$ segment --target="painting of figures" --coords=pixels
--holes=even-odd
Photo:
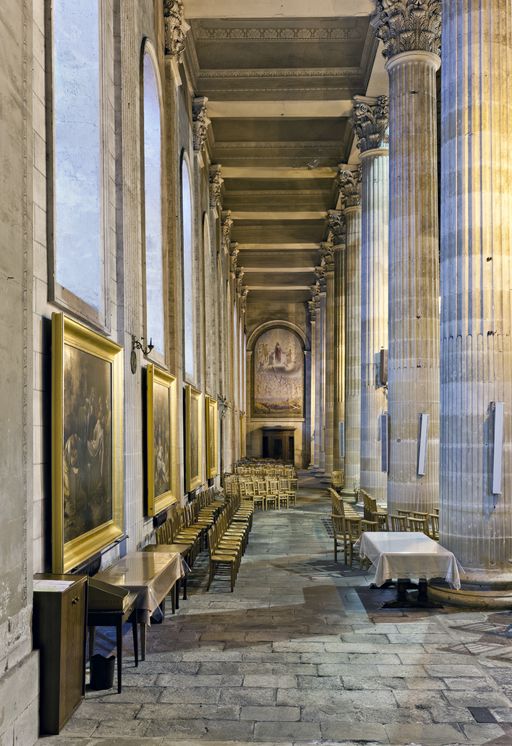
[[[112,519],[112,398],[111,365],[107,361],[65,344],[64,351],[64,437],[63,455],[64,521],[64,541],[68,542]]]
[[[185,480],[185,487],[186,491],[190,491],[198,487],[202,482],[202,450],[203,446],[202,441],[204,436],[202,426],[203,411],[202,406],[202,396],[200,392],[189,385],[185,388],[185,455],[186,459]]]
[[[175,378],[151,364],[146,369],[147,388],[147,514],[151,516],[166,508],[175,501],[172,489],[173,474],[172,457],[173,423],[176,419],[174,415]]]
[[[253,416],[279,417],[303,417],[304,380],[304,357],[303,348],[300,338],[291,330],[280,327],[276,327],[262,333],[256,342],[253,355],[254,366],[253,371]]]
[[[52,317],[52,570],[57,573],[66,572],[78,566],[122,535],[123,480],[122,473],[122,394],[123,350],[117,344],[60,313],[54,313]]]

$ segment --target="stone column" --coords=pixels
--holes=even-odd
[[[335,346],[334,395],[335,400],[334,413],[334,437],[333,441],[334,453],[334,469],[344,471],[345,466],[344,451],[344,442],[340,443],[340,422],[344,423],[345,411],[345,260],[346,238],[346,226],[345,223],[343,237],[339,237],[337,242],[334,246],[334,270],[335,280],[334,284],[335,304],[335,320],[334,324]]]
[[[358,489],[360,481],[360,412],[361,390],[360,365],[361,361],[361,310],[360,301],[361,279],[361,209],[359,203],[345,208],[346,226],[346,279],[345,374],[345,473],[344,490],[351,491]]]
[[[331,476],[333,468],[333,447],[334,443],[333,434],[333,427],[334,423],[332,414],[334,409],[334,362],[335,352],[334,329],[334,258],[332,244],[324,244],[322,261],[325,271],[325,366],[324,370],[325,382],[325,409],[324,430],[325,472],[326,476]]]
[[[511,301],[512,275],[512,103],[510,84],[512,77],[512,43],[511,4],[500,0],[463,0],[443,3],[442,132],[441,287],[442,308],[441,327],[441,543],[455,553],[465,570],[467,580],[511,580],[512,534],[512,504],[510,498],[512,482],[512,312]],[[495,410],[504,407],[503,448],[494,442]],[[493,484],[493,464],[502,452],[501,485]]]
[[[388,385],[390,428],[390,455],[388,485],[388,504],[391,512],[402,509],[430,512],[438,505],[439,484],[438,459],[439,391],[439,254],[438,228],[436,72],[439,68],[440,0],[377,0],[377,12],[374,22],[383,43],[389,79],[389,117],[390,123],[389,164],[390,171],[389,296],[389,330]],[[421,469],[418,456],[420,448],[420,421],[428,422],[426,433],[426,462]]]
[[[388,118],[388,97],[381,96],[376,99],[363,99],[357,96],[354,105],[354,123],[361,160],[362,245],[361,332],[361,487],[381,503],[387,501],[387,472],[382,472],[382,452],[378,417],[387,411],[387,387],[380,368],[381,351],[388,351],[388,279],[389,181],[387,136]],[[347,201],[357,200],[359,196],[357,181],[353,172],[347,171],[342,182]]]
[[[317,413],[316,418],[317,426],[316,428],[318,436],[317,440],[318,446],[318,466],[321,471],[325,471],[325,302],[326,298],[325,287],[325,273],[323,267],[317,267],[316,271],[318,282],[318,319],[317,328],[318,350],[318,358],[316,382],[317,386]]]
[[[308,305],[310,324],[311,367],[310,384],[310,430],[311,434],[310,449],[310,468],[314,468],[316,463],[315,428],[316,424],[316,349],[317,345],[316,336],[316,304],[314,298],[308,301]]]

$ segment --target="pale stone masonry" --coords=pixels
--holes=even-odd
[[[340,422],[344,427],[345,408],[345,277],[346,225],[343,243],[339,242],[334,247],[335,275],[335,286],[334,290],[335,300],[335,322],[334,326],[335,342],[335,378],[334,391],[335,405],[333,414],[334,420],[334,436],[333,440],[334,454],[334,469],[344,471],[345,464],[343,432],[340,428]]]
[[[463,1],[443,4],[442,123],[441,288],[442,306],[441,329],[441,542],[454,552],[464,567],[467,579],[510,579],[512,548],[512,510],[510,500],[512,477],[512,455],[510,422],[512,402],[511,295],[512,181],[512,102],[509,91],[512,74],[512,40],[511,3],[498,0]],[[494,447],[494,403],[504,403],[504,439]],[[503,454],[500,493],[493,494],[493,463]]]
[[[431,512],[438,504],[439,485],[438,464],[439,384],[439,273],[436,73],[439,67],[440,0],[394,1],[378,0],[376,18],[377,34],[383,41],[389,80],[389,119],[390,123],[389,160],[390,177],[389,186],[390,255],[389,262],[389,333],[388,384],[390,431],[388,503],[391,512],[401,509]],[[420,473],[418,461],[420,417],[428,414],[428,435],[425,474]]]
[[[322,260],[325,271],[325,366],[325,446],[325,475],[330,476],[333,469],[334,439],[334,422],[332,414],[335,406],[334,389],[335,356],[334,317],[335,307],[334,284],[334,258],[331,244],[324,244],[324,254]]]
[[[346,346],[345,359],[345,487],[349,491],[358,488],[360,480],[360,418],[361,384],[360,371],[361,357],[361,209],[360,203],[345,207],[347,239],[346,237],[346,264],[345,268],[346,278],[345,342]]]

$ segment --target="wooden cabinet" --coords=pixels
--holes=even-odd
[[[40,651],[40,730],[42,734],[58,734],[84,696],[85,688],[85,639],[87,604],[87,577],[70,575],[36,575],[34,579],[34,606],[33,625],[34,647]]]

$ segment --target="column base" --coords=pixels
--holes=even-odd
[[[462,581],[460,590],[453,589],[445,580],[432,580],[429,584],[429,596],[443,603],[458,606],[481,609],[512,609],[512,582],[476,582]]]

